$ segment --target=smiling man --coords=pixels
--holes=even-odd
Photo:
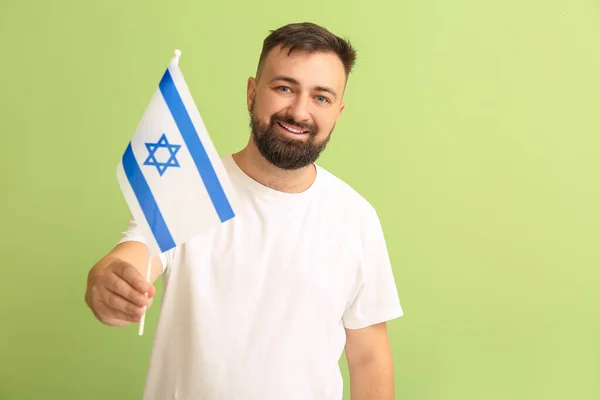
[[[133,219],[118,245],[89,271],[86,301],[99,321],[111,326],[122,326],[139,321],[145,307],[156,292],[152,282],[164,274],[164,293],[144,396],[145,400],[183,399],[206,400],[341,400],[343,385],[338,363],[344,349],[349,367],[352,400],[390,400],[394,398],[393,361],[385,322],[402,315],[384,236],[376,211],[359,193],[315,163],[325,148],[344,109],[344,91],[355,61],[355,49],[346,41],[313,23],[289,24],[271,33],[264,41],[256,76],[247,81],[247,104],[250,115],[251,136],[244,150],[222,158],[242,204],[238,217],[154,259],[151,283],[145,283],[147,249]]]

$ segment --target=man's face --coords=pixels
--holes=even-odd
[[[312,164],[324,150],[337,121],[345,107],[342,98],[346,80],[344,67],[340,59],[333,53],[310,53],[295,51],[289,56],[287,49],[282,51],[277,47],[267,55],[257,79],[249,78],[247,100],[251,119],[250,123],[254,142],[263,156],[274,165],[283,169],[297,169]]]

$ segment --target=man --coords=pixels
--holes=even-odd
[[[394,399],[393,363],[385,322],[402,315],[382,229],[376,211],[358,193],[315,163],[327,143],[344,108],[343,95],[356,55],[350,44],[316,24],[289,24],[271,33],[264,42],[256,76],[247,81],[247,105],[250,113],[251,137],[243,151],[222,158],[243,207],[236,218],[153,259],[151,283],[144,282],[148,251],[133,219],[118,245],[92,268],[89,274],[86,301],[99,321],[111,326],[123,326],[138,320],[156,292],[152,282],[164,274],[164,293],[144,395],[145,400],[185,399],[204,400],[341,400],[343,385],[338,365],[344,347],[349,367],[352,400]]]

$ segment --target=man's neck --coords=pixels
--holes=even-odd
[[[296,170],[286,170],[275,167],[264,158],[254,144],[251,139],[247,146],[239,152],[232,155],[235,162],[242,171],[251,178],[263,185],[275,190],[288,193],[299,193],[308,189],[314,182],[316,175],[316,169],[313,164]]]

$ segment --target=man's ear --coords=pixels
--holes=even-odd
[[[251,77],[249,79],[248,77],[247,88],[247,105],[248,111],[250,111],[252,107],[255,98],[256,88],[256,82],[255,78]]]
[[[340,108],[339,116],[341,116],[346,106],[346,104],[342,101]]]

